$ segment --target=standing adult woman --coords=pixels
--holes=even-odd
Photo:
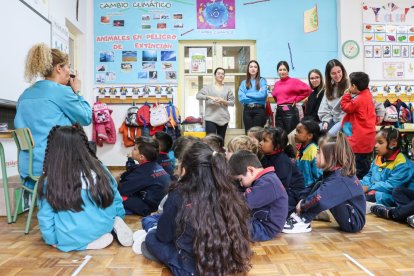
[[[225,75],[225,69],[219,67],[214,70],[215,83],[202,88],[197,94],[196,97],[197,100],[206,100],[204,117],[207,135],[211,133],[220,135],[224,141],[226,132],[230,118],[230,114],[228,110],[228,106],[234,106],[234,102],[235,98],[231,90],[225,88],[223,83]]]
[[[243,104],[243,120],[246,134],[250,128],[255,126],[259,126],[263,127],[266,122],[265,107],[267,96],[267,83],[265,79],[260,76],[260,67],[257,61],[252,60],[248,63],[246,75],[246,80],[243,80],[239,88],[238,94],[238,98],[241,104]]]
[[[308,97],[312,90],[307,84],[298,79],[289,77],[289,64],[285,61],[280,61],[277,65],[277,69],[280,79],[280,80],[275,83],[274,88],[272,94],[277,104],[276,119],[276,127],[279,127],[283,129],[288,133],[295,129],[297,124],[299,123],[299,112],[296,106],[296,103],[301,101],[307,97]]]
[[[325,73],[326,85],[325,94],[322,100],[318,111],[318,115],[320,119],[321,123],[321,129],[328,130],[328,135],[332,136],[336,136],[337,132],[341,129],[341,123],[342,119],[345,114],[342,110],[340,106],[340,101],[346,89],[348,88],[349,84],[346,71],[342,63],[335,59],[331,59],[326,65]]]
[[[325,93],[325,87],[322,74],[318,69],[311,69],[308,74],[308,80],[309,84],[313,91],[308,98],[305,107],[304,116],[317,122],[321,122],[318,115],[318,111],[322,100]]]
[[[30,49],[26,60],[25,79],[31,83],[39,76],[45,78],[36,82],[24,91],[19,98],[17,105],[17,111],[14,122],[16,128],[30,128],[35,143],[35,147],[33,153],[33,175],[41,175],[48,133],[54,125],[71,125],[77,123],[84,125],[90,125],[92,118],[92,111],[90,106],[80,94],[81,83],[77,76],[71,77],[69,59],[68,55],[57,49],[51,49],[45,44],[37,44]],[[19,158],[20,174],[24,179],[28,174],[29,157],[27,152],[21,150]]]

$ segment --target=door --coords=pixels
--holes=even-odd
[[[229,128],[243,128],[242,121],[242,108],[238,100],[238,89],[240,84],[246,77],[247,65],[250,60],[255,59],[255,41],[179,41],[179,50],[180,62],[179,69],[180,79],[178,100],[185,117],[190,116],[204,116],[204,110],[203,101],[196,100],[196,94],[202,87],[214,83],[214,78],[213,73],[216,67],[223,67],[226,71],[226,75],[224,81],[224,85],[232,90],[235,96],[236,100],[234,107],[229,107],[230,117]]]

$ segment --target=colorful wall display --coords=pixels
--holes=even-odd
[[[409,4],[409,1],[399,3],[387,1],[369,1],[362,3],[363,21],[362,31],[363,29],[364,57],[365,71],[368,72],[372,80],[393,80],[397,81],[414,79],[413,63],[414,53],[414,6]]]

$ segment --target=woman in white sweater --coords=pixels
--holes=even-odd
[[[209,134],[211,133],[220,135],[224,141],[227,127],[230,120],[230,114],[228,110],[228,106],[234,106],[235,99],[233,93],[230,89],[225,88],[223,82],[225,75],[225,71],[222,67],[215,68],[214,74],[215,80],[214,84],[209,85],[203,88],[197,93],[196,98],[198,100],[205,100],[205,117],[206,133]]]
[[[326,87],[325,94],[322,100],[318,111],[318,115],[320,119],[321,123],[321,130],[328,130],[328,135],[332,136],[336,136],[337,132],[341,129],[341,123],[342,119],[345,114],[342,110],[340,106],[340,101],[343,95],[345,90],[348,88],[349,84],[346,71],[342,63],[335,59],[333,59],[327,62],[325,71]]]

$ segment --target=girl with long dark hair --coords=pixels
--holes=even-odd
[[[132,232],[121,218],[125,215],[121,197],[118,191],[116,182],[109,172],[100,162],[89,146],[87,137],[80,124],[71,126],[54,126],[48,136],[43,171],[38,183],[39,208],[38,215],[39,227],[45,243],[53,246],[65,252],[74,250],[95,249],[100,249],[110,245],[113,239],[111,231],[114,230],[120,243],[126,246],[132,245]]]
[[[311,69],[308,74],[308,80],[309,84],[313,91],[308,98],[306,102],[305,108],[304,115],[307,119],[311,119],[317,122],[321,122],[318,116],[318,111],[322,100],[325,93],[325,86],[323,77],[321,72],[317,69]]]
[[[238,93],[238,98],[241,104],[243,104],[243,119],[245,130],[245,134],[251,127],[258,126],[264,127],[266,121],[265,108],[266,101],[267,97],[267,83],[265,79],[260,76],[260,67],[257,61],[251,60],[247,66],[246,79],[241,82]]]
[[[144,256],[154,258],[168,266],[175,275],[223,275],[241,273],[245,273],[249,270],[251,254],[248,227],[249,211],[245,202],[237,192],[230,175],[227,163],[224,155],[214,151],[207,145],[201,142],[195,142],[184,154],[179,170],[181,176],[178,182],[172,185],[156,230],[152,230],[147,234],[145,242],[141,245]]]

